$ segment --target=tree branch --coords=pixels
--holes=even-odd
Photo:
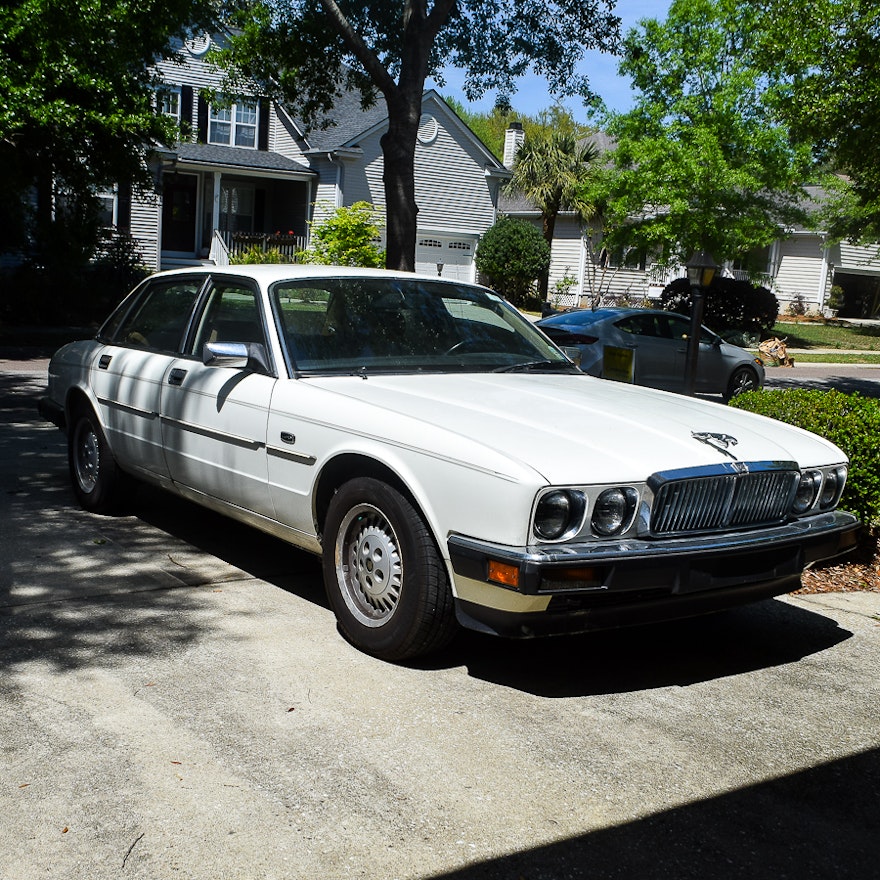
[[[386,97],[394,94],[397,89],[397,85],[377,56],[367,45],[362,38],[355,30],[345,15],[334,0],[319,0],[333,23],[336,30],[363,65],[373,81]]]

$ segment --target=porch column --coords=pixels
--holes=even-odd
[[[219,229],[220,215],[221,172],[215,171],[213,175],[212,218],[212,239],[213,233]]]
[[[818,293],[818,309],[820,313],[824,309],[828,284],[829,272],[829,250],[827,236],[823,236],[822,257],[822,262]]]
[[[582,308],[582,299],[584,295],[585,283],[585,275],[587,270],[588,248],[586,234],[582,228],[580,238],[578,280],[577,291],[574,308]]]

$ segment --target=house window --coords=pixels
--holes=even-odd
[[[208,141],[212,144],[236,146],[255,149],[257,145],[257,127],[258,103],[254,102],[239,102],[226,107],[211,107],[209,113],[209,132]]]
[[[645,250],[632,247],[620,247],[609,253],[603,249],[605,255],[605,259],[600,261],[603,266],[610,266],[620,268],[645,270],[647,259]]]
[[[418,242],[419,247],[433,247],[442,248],[443,245],[442,242],[435,239],[423,239]]]
[[[448,249],[459,250],[465,252],[469,252],[472,250],[472,246],[470,242],[458,241],[453,241],[448,244]]]
[[[220,195],[220,229],[229,232],[252,232],[254,228],[254,216],[255,194],[254,187],[246,184],[236,183],[222,185]]]
[[[170,116],[179,121],[181,117],[181,97],[179,89],[162,88],[158,90],[156,94],[157,106],[157,112],[162,115]]]
[[[101,227],[108,228],[116,226],[116,196],[114,192],[110,191],[103,191],[98,194],[99,210],[99,222]]]

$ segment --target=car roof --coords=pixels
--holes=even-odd
[[[152,277],[172,277],[180,275],[231,275],[251,279],[265,285],[280,281],[338,278],[344,277],[409,280],[416,279],[459,285],[465,283],[455,279],[408,272],[354,267],[292,263],[280,264],[237,264],[225,266],[191,266],[157,272]]]
[[[667,310],[626,307],[610,307],[593,310],[587,309],[571,310],[547,317],[538,322],[539,325],[564,325],[568,324],[582,326],[605,320],[616,320],[633,314],[646,315],[656,314],[665,315],[671,315],[688,320],[688,316]]]
[[[542,325],[546,324],[551,326],[556,325],[573,324],[580,325],[591,324],[599,321],[616,319],[635,312],[644,313],[657,310],[650,310],[631,308],[616,307],[612,308],[600,308],[595,310],[587,309],[575,309],[553,315],[543,319],[538,323]]]

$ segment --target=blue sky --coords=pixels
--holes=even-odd
[[[590,52],[579,69],[588,75],[592,87],[612,110],[625,111],[632,106],[632,95],[628,80],[617,75],[618,58],[597,52]],[[535,115],[551,106],[554,100],[547,93],[545,81],[541,78],[533,75],[520,81],[518,92],[511,98],[514,109],[529,115]],[[614,11],[622,20],[622,34],[643,18],[665,19],[671,0],[618,0]],[[446,86],[438,90],[445,96],[454,97],[469,109],[490,111],[495,101],[495,94],[486,95],[480,102],[468,103],[461,90],[462,75],[458,70],[448,70]],[[583,119],[582,103],[576,98],[562,102],[573,112],[576,119]]]

